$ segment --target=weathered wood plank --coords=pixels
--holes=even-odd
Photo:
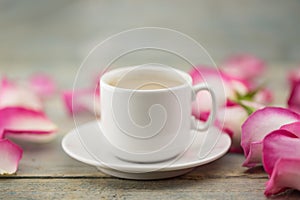
[[[45,164],[42,162],[47,160],[42,155],[38,155],[34,160],[29,159],[25,160],[21,163],[20,168],[16,176],[8,176],[11,177],[58,177],[56,178],[63,177],[108,177],[108,176],[96,170],[96,168],[89,166],[73,160],[66,156],[56,157],[59,159],[51,160],[55,158],[51,157],[50,156],[51,162]],[[267,178],[267,174],[263,171],[262,167],[258,167],[250,171],[240,166],[244,159],[242,155],[233,154],[229,154],[215,162],[199,167],[194,170],[182,178],[186,179],[194,179],[215,178],[238,177],[261,178]],[[255,170],[255,173],[252,171]]]
[[[238,178],[224,178],[212,179],[190,180],[173,179],[157,181],[130,181],[118,179],[106,179],[101,178],[97,179],[16,179],[0,179],[1,195],[1,199],[15,199],[19,198],[26,199],[105,199],[243,199],[247,200],[258,199],[265,199],[263,193],[265,180],[260,179]],[[300,193],[294,191],[277,198],[279,199],[299,199]]]

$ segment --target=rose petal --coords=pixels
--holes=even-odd
[[[265,191],[265,195],[268,196],[275,195],[285,191],[286,190],[290,188],[300,190],[300,170],[299,172],[300,164],[300,158],[296,159],[283,158],[278,160],[277,159],[273,172],[269,181],[267,182]]]
[[[295,69],[290,71],[288,75],[288,80],[291,88],[298,82],[300,81],[300,67],[299,67]]]
[[[54,140],[57,136],[56,132],[47,132],[31,131],[30,133],[16,132],[11,132],[7,134],[6,134],[9,139],[16,140],[20,140],[32,143],[47,143]]]
[[[196,119],[198,119],[202,121],[207,121],[210,115],[210,111],[204,111],[202,112],[196,104],[195,107],[192,103],[192,115],[196,117]]]
[[[86,88],[82,89],[70,90],[64,91],[62,94],[62,98],[65,106],[69,114],[72,115],[78,113],[88,112],[91,113],[95,114],[96,116],[100,116],[100,79],[101,77],[104,73],[104,71],[96,75],[95,78],[92,78],[91,85],[91,87]]]
[[[273,95],[271,91],[266,88],[264,88],[260,90],[254,97],[254,102],[259,103],[265,105],[267,105],[273,102]]]
[[[292,87],[290,95],[288,99],[288,107],[292,110],[296,112],[300,113],[300,81],[296,82],[295,82]]]
[[[23,151],[20,147],[6,139],[0,139],[0,156],[1,160],[0,165],[0,175],[7,174],[12,174],[16,172],[19,164],[20,159],[22,158]]]
[[[231,147],[229,151],[232,153],[241,154],[243,154],[243,148],[242,150],[241,146],[237,147]]]
[[[222,66],[223,66],[222,70],[229,75],[233,77],[242,79],[249,80],[256,78],[262,74],[265,70],[265,63],[261,60],[253,56],[249,55],[235,55],[226,60]]]
[[[281,158],[299,158],[300,160],[300,138],[288,131],[286,130],[281,129],[274,131],[265,137],[263,141],[263,162],[265,171],[270,175],[272,174],[274,166],[277,160]]]
[[[296,113],[284,108],[274,107],[266,107],[255,112],[248,118],[242,126],[242,144],[241,144],[246,154],[246,156],[249,152],[249,145],[253,142],[260,141],[269,133],[274,130],[278,129],[283,125],[291,123],[300,120],[300,116]]]
[[[283,129],[288,131],[292,133],[298,137],[300,138],[300,122],[298,121],[293,123],[283,125],[280,129]]]
[[[193,84],[195,85],[196,84],[205,82],[209,82],[211,87],[215,90],[213,91],[219,91],[224,90],[222,85],[219,84],[223,82],[225,88],[225,84],[222,79],[222,75],[221,72],[211,67],[201,66],[194,68],[190,71],[190,74],[193,80]],[[192,111],[193,115],[199,119],[202,114],[203,116],[202,112],[205,113],[209,113],[211,109],[211,99],[210,94],[206,91],[201,91],[196,94],[196,98],[192,105]],[[216,94],[218,101],[219,105],[217,106],[223,106],[226,102],[226,97],[220,95],[223,94],[217,92]],[[225,93],[228,92],[226,88],[225,89]]]
[[[99,90],[86,89],[81,89],[83,90],[71,91],[67,91],[63,92],[63,95],[62,95],[64,103],[70,115],[74,114],[75,113],[80,113],[86,111],[92,113],[96,112],[94,113],[98,116],[100,116],[100,96],[99,92],[95,92]]]
[[[262,141],[257,141],[259,142],[253,142],[251,143],[249,149],[250,147],[249,152],[242,166],[247,167],[252,167],[256,166],[256,164],[261,162],[262,150]]]
[[[55,125],[45,116],[43,112],[30,110],[23,108],[19,108],[15,107],[13,108],[6,108],[0,109],[0,134],[1,138],[6,137],[6,136],[11,137],[23,139],[33,142],[47,142],[54,138],[55,134],[54,133],[57,129]]]
[[[192,113],[197,119],[204,120],[206,121],[209,115],[211,109],[212,101],[210,95],[207,91],[200,91],[196,96],[195,102],[194,100],[192,103]]]
[[[224,92],[216,92],[216,96],[218,100],[218,107],[221,107],[227,104],[226,103],[228,98],[235,99],[236,93],[237,92],[241,94],[246,94],[249,89],[247,83],[240,80],[231,78],[226,75],[218,70],[211,67],[200,66],[192,69],[190,73],[193,80],[193,84],[196,84],[204,82],[208,82],[211,87],[216,91],[224,91]],[[210,95],[207,91],[204,91],[197,93],[196,98],[192,105],[192,111],[193,115],[199,119],[202,115],[209,112],[211,108],[211,99]],[[225,97],[223,94],[225,93]]]
[[[256,142],[261,142],[266,135],[275,130],[280,128],[282,125],[298,121],[300,120],[300,116],[298,114],[291,111],[287,109],[275,107],[266,107],[255,112],[248,118],[242,126],[242,130],[241,145],[244,151],[245,157],[248,157],[249,153],[251,156],[253,153],[250,154],[250,150],[251,143]],[[244,164],[246,167],[250,162],[252,166],[254,162],[251,161],[251,157],[249,157]],[[257,158],[254,160],[257,161]]]
[[[43,107],[42,103],[36,94],[30,90],[27,89],[16,85],[8,80],[4,78],[1,82],[0,95],[0,110],[1,108],[10,107],[22,107],[38,111],[42,111]]]
[[[206,78],[211,78],[209,77],[216,78],[214,77],[221,78],[222,78],[223,75],[221,71],[215,69],[215,68],[207,66],[196,66],[198,67],[194,67],[189,73],[191,75],[193,82],[193,84],[198,84],[196,83],[204,82]]]
[[[199,66],[192,69],[189,74],[190,74],[193,80],[193,84],[201,83],[202,82],[206,81],[210,83],[214,83],[215,82],[220,83],[220,82],[224,84],[225,94],[226,92],[227,97],[230,97],[235,96],[235,92],[239,92],[240,94],[244,94],[248,92],[251,86],[251,84],[246,80],[238,78],[234,78],[229,76],[225,73],[224,72],[219,70],[212,67],[204,66]],[[212,85],[217,88],[217,84],[216,86]],[[220,88],[218,89],[224,89],[222,88],[224,87]],[[216,81],[218,80],[219,82]]]
[[[41,99],[47,98],[51,96],[55,93],[56,89],[56,86],[54,80],[49,76],[45,74],[35,74],[37,75],[33,75],[29,80],[29,86]]]
[[[219,110],[219,111],[216,118],[217,124],[223,131],[227,133],[231,136],[232,142],[231,149],[235,151],[240,150],[237,152],[242,153],[240,144],[241,136],[241,126],[248,116],[248,114],[246,110],[239,105],[234,105],[236,106],[225,107]]]

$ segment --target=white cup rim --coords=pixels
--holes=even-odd
[[[172,90],[177,90],[182,89],[188,87],[192,87],[192,80],[191,76],[187,73],[183,71],[166,66],[165,67],[157,65],[158,64],[144,64],[146,65],[141,65],[124,67],[116,69],[114,69],[103,74],[100,79],[100,86],[106,89],[112,90],[116,90],[126,92],[130,92],[134,91],[138,93],[147,93],[160,92],[164,92]],[[159,69],[164,70],[168,69],[168,68],[173,70],[181,76],[185,81],[181,84],[180,85],[167,88],[156,89],[142,90],[123,88],[111,85],[107,83],[107,79],[109,79],[118,74],[128,71],[138,68],[143,66],[144,68],[145,66],[149,69]]]

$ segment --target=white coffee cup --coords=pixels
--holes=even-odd
[[[209,118],[206,123],[197,128],[200,130],[206,130],[214,120],[216,108],[215,93],[204,83],[193,86],[191,77],[185,72],[157,64],[146,64],[141,66],[127,67],[113,70],[105,73],[101,78],[100,83],[101,97],[100,102],[101,106],[101,129],[105,137],[110,144],[112,153],[116,156],[127,161],[138,162],[156,162],[166,160],[175,157],[185,150],[191,140],[191,125],[193,122],[191,115],[191,105],[197,92],[204,90],[209,91],[212,97],[212,111]]]

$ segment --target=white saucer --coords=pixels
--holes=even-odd
[[[217,128],[213,127],[205,132],[198,132],[193,130],[189,133],[195,137],[188,148],[182,155],[164,162],[152,163],[134,163],[125,161],[119,159],[109,151],[110,147],[99,128],[100,122],[96,121],[92,121],[77,128],[69,132],[62,140],[62,146],[65,152],[71,157],[82,162],[96,167],[104,173],[121,178],[141,180],[160,179],[173,177],[181,175],[193,170],[193,168],[212,162],[226,154],[231,144],[231,140],[229,136],[220,132]]]

